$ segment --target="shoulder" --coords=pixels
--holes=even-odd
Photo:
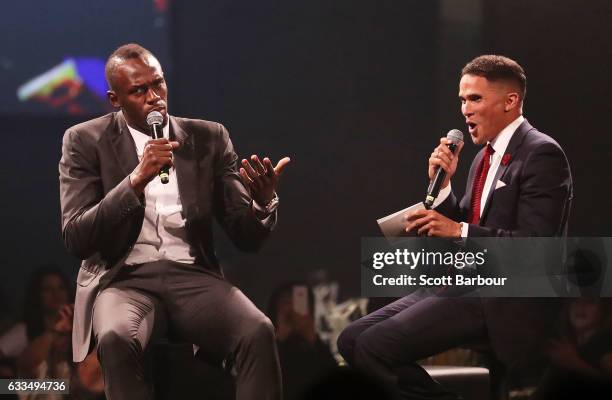
[[[67,129],[64,136],[64,141],[97,142],[106,134],[106,132],[119,129],[119,112],[113,112],[100,117],[89,120],[75,125]]]
[[[566,155],[561,146],[554,138],[547,134],[540,131],[532,126],[526,120],[517,130],[518,137],[516,138],[517,142],[516,149],[513,153],[513,159],[522,160],[526,165],[530,165],[534,162],[540,165],[540,161],[545,162],[552,162],[556,165],[563,164],[567,166],[568,162]]]
[[[228,131],[223,124],[218,122],[199,119],[195,119],[176,117],[172,117],[171,122],[180,132],[176,132],[178,137],[190,138],[189,140],[200,150],[206,148],[214,151],[223,153],[227,149],[233,148]]]
[[[185,118],[181,117],[176,117],[172,116],[172,118],[179,127],[184,130],[189,134],[204,135],[219,136],[227,134],[227,129],[219,122],[200,119]]]
[[[542,150],[557,151],[563,154],[563,150],[560,145],[554,138],[547,134],[542,132],[535,128],[529,125],[529,128],[525,134],[523,146],[532,151],[537,149]]]
[[[569,160],[561,146],[556,140],[546,133],[541,132],[531,126],[530,129],[525,132],[522,143],[518,148],[516,154],[516,166],[520,166],[524,174],[530,176],[535,175],[541,178],[545,175],[553,176],[560,179],[567,179],[571,186],[571,173]]]
[[[15,357],[19,355],[23,350],[26,346],[28,341],[26,327],[25,323],[21,322],[14,325],[6,332],[0,337],[0,353],[7,357]]]
[[[24,322],[18,322],[11,326],[0,338],[2,340],[9,337],[13,337],[26,336],[26,326]]]

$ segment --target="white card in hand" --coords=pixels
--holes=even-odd
[[[407,208],[394,213],[385,217],[378,219],[377,222],[382,232],[387,239],[391,240],[395,238],[399,239],[403,236],[406,236],[405,229],[405,214],[410,211],[414,211],[419,210],[425,208],[422,201]]]

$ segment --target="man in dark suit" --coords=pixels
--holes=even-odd
[[[212,361],[233,366],[237,374],[237,399],[281,399],[281,381],[272,323],[240,291],[225,280],[214,252],[212,218],[216,217],[238,248],[248,251],[257,251],[275,224],[278,199],[276,192],[279,175],[289,159],[284,157],[275,168],[267,157],[261,160],[255,155],[238,170],[238,161],[226,129],[219,123],[170,116],[167,111],[167,89],[160,63],[149,51],[134,43],[117,49],[107,60],[106,75],[110,88],[108,95],[111,104],[122,110],[75,126],[66,131],[59,167],[63,238],[68,251],[84,260],[78,274],[73,336],[74,359],[78,362],[85,358],[93,345],[90,339],[93,333],[104,375],[106,396],[110,399],[148,399],[153,395],[144,364],[145,352],[151,342],[169,330],[179,338],[195,345]],[[152,110],[162,114],[164,138],[153,139],[148,135],[147,116]],[[157,174],[163,166],[169,166],[170,183],[161,184]]]
[[[465,194],[459,203],[452,190],[450,181],[456,170],[463,142],[454,154],[446,147],[451,141],[443,137],[429,158],[429,178],[433,178],[438,168],[443,168],[448,174],[432,210],[420,210],[407,215],[406,231],[434,237],[454,238],[480,236],[561,236],[565,234],[572,195],[572,181],[567,158],[558,143],[548,136],[536,130],[521,114],[526,91],[526,78],[522,67],[513,60],[500,56],[488,55],[478,57],[466,65],[462,71],[459,89],[461,108],[473,142],[484,147],[472,162]],[[540,299],[453,297],[438,291],[421,289],[351,324],[341,335],[338,342],[340,352],[349,363],[393,385],[399,384],[402,397],[411,399],[428,398],[457,398],[438,385],[415,361],[458,346],[486,343],[501,362],[510,367],[522,365],[538,354],[542,343],[558,315],[556,302]]]

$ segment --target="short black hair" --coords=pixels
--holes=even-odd
[[[109,56],[105,65],[105,77],[110,88],[114,90],[114,73],[118,65],[124,61],[130,59],[140,59],[149,56],[155,57],[150,51],[138,44],[134,43],[128,43],[119,47]]]
[[[45,278],[49,276],[57,276],[62,282],[68,294],[68,302],[71,303],[74,301],[74,289],[70,280],[62,270],[54,264],[47,264],[38,267],[33,271],[28,280],[25,293],[24,314],[23,318],[25,323],[27,336],[30,341],[41,335],[44,331],[45,326],[44,315],[44,307],[42,301],[42,285]]]
[[[518,87],[521,100],[525,99],[527,84],[526,75],[523,68],[515,61],[507,57],[500,55],[482,55],[475,58],[465,65],[461,72],[461,78],[465,75],[473,75],[483,77],[490,81],[507,81],[513,83]]]

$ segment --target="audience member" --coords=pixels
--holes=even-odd
[[[270,318],[275,326],[276,335],[283,379],[283,392],[286,400],[299,399],[305,391],[330,374],[337,366],[336,362],[327,345],[322,342],[315,329],[314,312],[314,298],[311,288],[305,284],[299,283],[290,283],[278,287],[271,296],[268,309]]]
[[[551,365],[544,375],[543,379],[534,396],[538,400],[548,400],[605,398],[604,393],[612,394],[612,317],[609,300],[598,298],[578,298],[569,300],[564,310],[560,337],[549,344],[548,355]]]
[[[14,377],[36,379],[70,379],[71,398],[84,399],[97,398],[102,392],[102,377],[94,350],[82,363],[74,366],[71,361],[72,357],[71,342],[73,308],[72,301],[74,293],[67,276],[56,266],[48,265],[37,268],[31,276],[26,287],[23,319],[7,331],[0,339],[0,358],[13,361],[16,372]],[[52,400],[66,398],[68,396],[48,394],[22,394],[19,398],[28,400],[42,398]]]

